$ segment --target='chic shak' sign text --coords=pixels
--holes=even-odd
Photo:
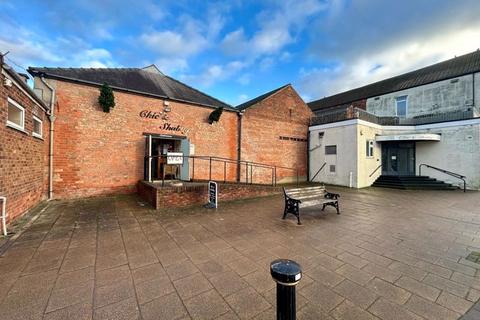
[[[163,112],[159,112],[147,110],[142,110],[139,114],[140,117],[143,118],[156,120],[159,119],[163,120],[164,122],[159,128],[163,130],[180,133],[187,134],[189,134],[188,133],[190,129],[184,127],[184,126],[172,124],[168,122],[166,122],[167,118],[165,117]]]

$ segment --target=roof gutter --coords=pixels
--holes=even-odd
[[[55,90],[45,79],[42,74],[40,77],[41,82],[51,91],[50,107],[49,114],[50,125],[49,144],[49,183],[48,196],[48,200],[53,200],[53,176],[54,144],[54,127],[55,117],[54,112],[55,94]]]

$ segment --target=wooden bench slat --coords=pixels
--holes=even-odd
[[[309,199],[316,198],[324,198],[324,194],[320,195],[316,194],[310,194],[312,195],[304,194],[306,195],[302,195],[293,197],[294,199],[299,200]]]
[[[300,188],[286,189],[287,192],[301,192],[311,190],[325,190],[325,187],[319,186],[320,187],[316,187]]]
[[[306,201],[299,204],[300,208],[303,208],[310,207],[326,203],[329,203],[333,201],[330,199],[318,199],[314,200]]]

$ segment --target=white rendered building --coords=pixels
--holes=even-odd
[[[309,177],[311,181],[360,188],[373,185],[377,186],[419,189],[450,189],[464,186],[464,181],[468,189],[480,189],[480,51],[475,52],[395,77],[309,103],[316,116],[309,127]]]

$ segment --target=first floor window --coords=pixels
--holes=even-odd
[[[8,106],[7,125],[9,126],[23,131],[24,130],[25,120],[25,109],[19,104],[13,100],[9,98],[8,99]]]
[[[407,111],[407,96],[401,96],[396,98],[396,115],[403,118],[406,117]]]
[[[32,135],[35,137],[42,138],[43,130],[42,126],[43,126],[42,120],[39,118],[35,116],[33,116],[33,130]]]
[[[374,156],[374,141],[372,140],[366,140],[366,157],[368,157],[369,158]]]

